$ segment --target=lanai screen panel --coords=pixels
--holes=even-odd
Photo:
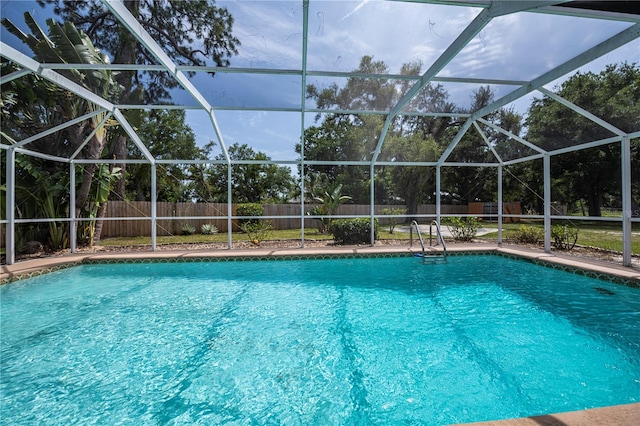
[[[637,164],[637,123],[609,123],[615,115],[595,109],[581,99],[560,99],[551,95],[574,72],[599,72],[609,63],[640,62],[640,20],[635,2],[606,2],[408,1],[218,1],[217,6],[226,7],[234,19],[233,34],[241,43],[224,70],[207,60],[202,67],[187,66],[167,56],[148,33],[153,31],[133,19],[119,1],[103,1],[146,47],[147,60],[132,67],[116,63],[110,68],[118,72],[138,71],[141,83],[152,83],[158,75],[172,78],[176,84],[152,102],[137,100],[98,99],[61,83],[74,96],[104,108],[104,125],[110,125],[110,113],[131,140],[127,160],[150,163],[159,160],[163,171],[175,161],[166,152],[150,152],[154,141],[139,140],[127,116],[136,111],[184,109],[199,146],[214,142],[208,160],[225,167],[230,159],[228,148],[238,143],[266,153],[272,162],[284,164],[301,173],[330,160],[353,176],[361,176],[360,188],[353,190],[364,203],[383,202],[365,183],[371,169],[378,167],[413,167],[421,164],[432,178],[435,162],[449,172],[462,163],[465,172],[484,163],[488,180],[497,174],[497,164],[540,158],[549,151],[554,158],[553,174],[562,160],[579,156],[572,151],[584,147],[586,154],[600,150],[623,156],[620,143],[627,133],[632,133],[632,165]],[[548,137],[532,141],[500,131],[492,114],[503,107],[525,116],[533,96],[551,100],[563,125]],[[3,91],[11,78],[25,82],[33,72],[59,84],[76,65],[33,64],[31,50],[2,28],[2,59],[13,59],[28,71],[23,74],[3,75]],[[458,115],[439,139],[436,152],[412,151],[419,143],[401,146],[410,120],[423,114],[445,114],[453,111]],[[346,137],[359,140],[358,148],[341,157],[313,151],[306,136],[337,116],[346,125],[357,120],[367,123],[352,132],[340,133],[334,140],[337,153]],[[37,158],[44,156],[46,143],[25,139],[50,131],[45,137],[63,139],[65,130],[45,121],[42,129],[27,128],[3,138],[1,149],[13,153],[15,143],[23,143],[17,151],[20,156],[31,149]],[[52,9],[39,7],[35,1],[2,1],[1,13],[26,31],[22,13],[29,10],[43,29]],[[440,105],[419,106],[420,96],[437,84],[443,84],[457,108]],[[336,87],[336,100],[317,105],[319,97],[307,96],[310,83],[320,88]],[[494,96],[479,110],[474,112],[473,95],[480,87],[489,87]],[[62,157],[45,161],[77,160],[78,148],[58,151]],[[582,135],[571,134],[571,122],[593,122]],[[474,189],[444,188],[463,197]],[[353,90],[338,97],[351,84]],[[306,149],[295,149],[302,140]]]
[[[493,18],[441,73],[440,76],[501,79],[506,80],[531,80],[549,70],[560,65],[575,56],[576,52],[584,51],[631,26],[629,22],[607,22],[599,19],[526,12]]]
[[[302,62],[302,18],[303,12],[302,1],[227,1],[223,0],[215,2],[218,6],[227,8],[234,20],[233,35],[239,39],[241,44],[238,48],[238,54],[230,59],[230,68],[241,68],[277,70],[300,70]]]
[[[451,97],[462,110],[469,110],[474,90],[487,84],[498,99],[516,86],[511,84],[535,79],[575,56],[638,22],[638,16],[623,2],[559,2],[557,7],[546,1],[537,11],[512,13],[512,7],[525,8],[536,2],[490,2],[486,1],[448,2],[385,1],[367,2],[328,2],[311,0],[308,4],[300,1],[218,1],[218,6],[227,8],[234,20],[233,34],[240,42],[237,54],[229,57],[229,68],[221,69],[208,61],[203,68],[176,65],[191,87],[179,84],[151,107],[210,108],[217,118],[224,111],[299,112],[317,107],[316,98],[305,98],[306,84],[325,88],[335,83],[343,89],[349,81],[358,81],[360,85],[382,81],[395,86],[393,94],[359,92],[352,96],[371,98],[364,106],[365,112],[420,112],[411,101],[395,110],[397,98],[419,80],[402,76],[410,65],[420,70],[408,73],[436,84],[446,84]],[[226,143],[223,135],[235,133],[241,118],[204,125],[194,114],[188,113],[189,124],[198,129],[198,142],[216,140],[219,145]],[[24,28],[22,13],[29,10],[44,28],[44,20],[51,15],[51,7],[41,8],[33,1],[3,1],[2,14]],[[149,64],[139,67],[150,74],[141,74],[142,82],[152,81],[154,76],[174,73],[162,69],[161,63],[149,49]],[[626,58],[631,62],[639,59],[638,39],[612,52],[610,61]],[[2,41],[30,57],[30,50],[2,29]],[[293,153],[302,129],[314,124],[301,116],[292,120],[298,133],[288,151]],[[524,115],[530,99],[540,93],[534,92],[513,105],[517,112]],[[371,160],[376,160],[385,141],[388,129],[383,129]],[[251,136],[232,136],[231,143],[247,141]],[[267,150],[274,153],[282,151],[282,141],[276,141],[277,146]],[[544,86],[552,91],[557,83],[557,78]],[[590,71],[589,60],[577,70]],[[561,78],[574,72],[575,68],[567,67]],[[123,110],[134,109],[132,104],[120,105]],[[492,19],[475,22],[483,14]],[[380,74],[390,76],[389,80],[381,80]],[[462,35],[469,29],[473,30],[469,37]],[[288,161],[292,154],[278,157]],[[590,9],[585,12],[573,6]]]
[[[377,61],[382,61],[387,67],[389,73],[400,73],[403,64],[418,61],[428,64],[436,59],[480,11],[476,8],[461,7],[451,8],[443,5],[427,4],[416,2],[366,2],[349,1],[339,2],[311,1],[309,8],[309,41],[308,68],[310,72],[317,71],[350,72],[357,68],[362,57],[371,56]]]

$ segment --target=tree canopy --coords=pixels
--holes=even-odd
[[[128,0],[124,2],[126,7],[145,29],[159,44],[167,55],[179,65],[209,65],[210,61],[217,66],[229,66],[229,60],[237,51],[240,41],[232,35],[233,18],[226,8],[216,6],[215,1]],[[55,14],[65,21],[71,22],[84,31],[94,41],[95,45],[112,56],[114,63],[129,64],[154,64],[155,60],[150,52],[143,47],[104,6],[100,0],[37,0],[40,5],[53,4]],[[162,73],[140,72],[121,72],[118,77],[118,81],[125,89],[121,102],[135,94],[131,91],[138,85],[144,85],[145,101],[156,101],[168,96],[168,89],[176,87],[176,82]]]
[[[600,73],[576,73],[561,84],[556,93],[565,99],[601,118],[624,132],[632,132],[640,128],[640,69],[637,64],[612,64]],[[607,144],[554,157],[552,176],[557,190],[556,195],[562,203],[573,204],[585,199],[589,216],[600,216],[603,203],[619,205],[621,183],[620,166],[620,144]],[[548,151],[615,136],[612,132],[552,99],[545,97],[533,100],[526,123],[528,128],[527,139]],[[634,199],[640,198],[639,177],[636,172],[633,176]],[[640,164],[640,156],[637,143],[632,150],[634,164]]]
[[[420,114],[396,116],[390,126],[379,157],[381,161],[404,162],[436,162],[462,124],[454,115],[427,115],[431,112],[469,113],[486,106],[494,97],[490,87],[480,87],[474,94],[471,111],[465,111],[449,100],[449,95],[441,84],[428,84],[411,102],[407,109]],[[304,159],[323,161],[369,161],[378,143],[385,116],[375,114],[344,114],[329,113],[317,115],[318,124],[305,130]],[[334,84],[322,89],[310,85],[307,89],[307,96],[316,100],[318,108],[325,109],[333,108],[372,111],[386,111],[407,93],[412,84],[411,80],[351,77],[342,88]],[[417,213],[418,204],[435,201],[435,168],[422,166],[381,166],[376,168],[375,187],[376,203],[405,203],[409,214]],[[306,188],[311,194],[329,192],[338,184],[343,185],[343,192],[353,197],[354,202],[368,203],[371,174],[367,167],[330,164],[326,165],[306,165]],[[449,195],[449,200],[470,201],[495,197],[495,172],[478,167],[448,168],[443,174],[442,191]],[[477,163],[490,160],[493,155],[479,134],[468,131],[450,157],[451,161]],[[522,130],[521,116],[509,110],[502,109],[486,118],[505,126],[516,135]],[[372,56],[364,56],[355,72],[359,74],[387,74],[389,69],[383,61],[375,61]],[[422,63],[414,61],[401,66],[401,75],[421,75]],[[484,132],[492,144],[504,143],[505,136],[489,129]],[[298,143],[295,151],[302,153],[301,147]]]
[[[226,8],[217,6],[213,0],[207,1],[127,0],[124,5],[174,62],[183,65],[205,65],[228,66],[230,58],[236,54],[240,42],[232,33],[234,20]],[[115,64],[155,64],[153,56],[106,8],[100,0],[37,0],[40,5],[52,4],[55,14],[65,21],[71,22],[84,31],[95,42],[96,46],[111,55]],[[140,70],[119,72],[115,79],[123,87],[118,102],[122,104],[146,102],[153,103],[163,100],[170,100],[170,90],[176,87],[178,83],[166,73]],[[127,137],[122,133],[112,144],[108,153],[110,158],[127,159]],[[125,196],[125,183],[122,179],[115,190],[121,197]],[[127,163],[117,164],[126,173]]]
[[[142,112],[138,134],[141,138],[146,141],[149,152],[157,159],[204,159],[205,155],[202,148],[196,145],[194,132],[185,122],[185,112],[180,110],[153,110]],[[184,164],[160,164],[156,174],[157,200],[173,202],[190,202],[194,197],[193,190],[188,182],[192,177],[192,167]],[[151,167],[147,164],[130,164],[127,169],[128,173],[126,181],[126,198],[139,201],[151,200]],[[120,195],[115,195],[116,200]]]
[[[231,169],[231,176],[232,202],[243,203],[286,202],[295,195],[295,184],[292,178],[290,168],[273,164],[251,164],[250,161],[267,161],[272,160],[265,153],[255,151],[246,144],[235,143],[228,147],[228,153],[231,160],[238,161],[246,160],[250,163],[242,164],[232,164]],[[196,193],[197,197],[203,197],[201,201],[227,202],[228,174],[228,164],[213,164],[203,170],[203,181]],[[213,158],[221,163],[226,159],[222,153]]]
[[[24,82],[12,84],[2,99],[7,108],[3,108],[3,115],[8,119],[3,124],[3,139],[13,140],[13,136],[27,136],[96,111],[99,107],[35,76],[26,82],[32,87],[25,87]],[[39,25],[28,11],[23,17],[32,34],[23,33],[14,23],[6,19],[2,19],[3,26],[29,46],[38,61],[48,63],[66,63],[105,64],[109,63],[108,57],[95,47],[89,37],[71,23],[60,24],[51,19],[47,20],[48,34]],[[103,110],[92,115],[90,119],[79,122],[58,133],[46,136],[31,147],[52,156],[85,158],[95,160],[100,158],[107,142],[107,130],[113,123],[107,121],[107,112]],[[75,198],[75,217],[95,217],[97,208],[102,202],[104,178],[109,182],[114,174],[101,170],[97,163],[83,165]],[[36,187],[43,189],[47,197],[60,193],[60,182],[48,180],[47,176],[59,175],[67,171],[65,165],[34,158],[25,160],[20,164],[28,172],[18,175],[25,180],[17,183],[29,187],[29,181],[35,178]],[[115,80],[112,72],[106,69],[89,71],[71,70],[64,71],[65,76],[92,92],[106,99],[117,97],[122,88]],[[62,196],[60,200],[51,200],[57,206],[56,213],[62,213],[69,208],[68,197]],[[41,205],[41,198],[35,193],[27,190],[23,203]],[[91,222],[88,227],[92,242],[95,223]],[[54,217],[51,211],[47,211],[45,217]],[[65,245],[60,239],[55,246]],[[3,71],[11,66],[3,64]]]

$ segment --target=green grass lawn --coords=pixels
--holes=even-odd
[[[219,233],[212,235],[205,235],[199,234],[187,235],[157,236],[157,244],[177,244],[200,243],[225,243],[229,240],[227,233]],[[102,239],[99,245],[107,247],[142,245],[148,245],[152,242],[150,237],[119,237],[115,238]],[[299,240],[301,237],[301,229],[290,229],[288,230],[275,230],[269,231],[266,240]],[[396,231],[390,234],[388,227],[381,227],[379,231],[379,239],[384,240],[398,239],[401,240],[409,238],[409,233]],[[319,234],[315,228],[307,228],[305,231],[305,239],[310,240],[333,240],[332,234]],[[246,233],[237,232],[232,234],[232,242],[248,241],[248,237]]]
[[[577,244],[583,246],[595,247],[608,250],[612,250],[622,252],[622,231],[621,224],[605,222],[586,222],[576,221],[571,224],[578,228],[578,237]],[[544,229],[542,222],[528,222],[526,223],[507,223],[503,224],[503,238],[508,239],[513,237],[517,229],[521,226],[532,226],[537,227],[542,230]],[[632,253],[640,255],[640,235],[632,235]],[[497,231],[480,237],[481,238],[493,239],[497,238]],[[633,223],[632,231],[635,233],[640,233],[640,223]],[[497,223],[483,223],[481,227],[488,228],[497,228]]]
[[[589,246],[622,252],[622,236],[621,225],[617,223],[576,222],[574,224],[579,227],[578,240],[578,245]],[[228,239],[226,232],[212,235],[195,234],[193,235],[157,236],[157,244],[222,243],[226,243]],[[107,247],[143,245],[151,245],[151,237],[123,237],[105,239],[101,240],[100,245]],[[291,229],[289,230],[271,230],[265,240],[299,240],[301,236],[301,229]],[[503,238],[507,239],[512,238],[517,229],[521,226],[534,226],[543,229],[542,221],[537,222],[517,223],[503,223]],[[389,226],[381,226],[379,230],[379,240],[409,240],[409,233],[396,231],[389,233]],[[305,228],[305,239],[310,241],[315,240],[331,240],[334,238],[329,234],[319,234],[315,228]],[[488,239],[497,239],[497,223],[484,222],[480,225],[484,228],[495,228],[496,231],[477,238]],[[632,253],[640,255],[640,235],[634,235],[632,239]],[[233,233],[232,242],[249,241],[246,233]],[[634,223],[633,232],[640,232],[640,223]]]
[[[177,244],[200,243],[226,243],[228,240],[228,233],[219,233],[211,235],[204,235],[200,234],[186,235],[157,236],[157,244]],[[118,237],[100,240],[100,245],[105,247],[116,246],[147,245],[151,243],[151,237]],[[301,239],[301,229],[290,229],[288,230],[273,230],[268,232],[267,240],[290,240]],[[331,240],[334,238],[329,234],[320,234],[315,230],[311,229],[305,231],[305,238],[311,240]],[[248,235],[240,232],[232,233],[232,242],[248,241]]]

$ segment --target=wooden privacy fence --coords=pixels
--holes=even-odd
[[[180,203],[158,202],[156,206],[156,217],[171,217],[171,219],[157,220],[157,235],[179,235],[185,223],[194,227],[199,234],[202,224],[212,224],[221,232],[227,232],[227,203]],[[105,218],[139,218],[141,219],[107,220],[103,221],[102,238],[118,237],[151,236],[151,202],[145,201],[108,201]],[[264,216],[296,216],[292,218],[281,217],[268,219],[275,229],[294,229],[301,228],[301,204],[264,204]],[[355,215],[368,216],[370,212],[370,205],[343,204],[337,211],[336,215]],[[467,214],[467,206],[441,205],[441,214]],[[419,215],[431,214],[435,215],[435,205],[420,205],[417,210]],[[375,205],[375,214],[382,214],[382,210],[386,208],[404,208],[397,205]],[[305,228],[316,228],[316,219],[305,218]],[[389,219],[379,218],[380,224],[388,223]],[[236,214],[236,204],[232,204],[232,216]],[[234,231],[238,230],[237,221],[233,220]],[[310,211],[311,205],[306,204],[305,210]]]

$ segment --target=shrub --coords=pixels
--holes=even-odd
[[[258,220],[258,223],[244,223],[239,226],[245,234],[246,233],[249,241],[256,245],[260,245],[260,242],[268,238],[270,232],[273,228],[271,223],[268,221]]]
[[[447,226],[455,241],[471,241],[475,236],[479,227],[479,220],[475,217],[468,217],[464,218],[458,217],[450,217],[445,220],[444,224]]]
[[[382,210],[382,214],[385,215],[402,215],[406,213],[407,209],[405,208],[386,208]],[[389,233],[392,234],[396,225],[400,222],[399,218],[393,217],[394,218],[389,218]]]
[[[212,235],[218,233],[218,230],[216,226],[212,224],[203,224],[201,227],[201,233],[204,235]]]
[[[542,229],[529,225],[522,225],[516,230],[515,230],[513,235],[516,242],[523,244],[536,244],[544,239],[544,233]]]
[[[354,219],[343,219],[335,220],[332,222],[330,231],[333,235],[336,244],[343,245],[369,243],[371,238],[371,221],[367,218],[358,218]],[[374,225],[374,239],[378,239],[378,222],[376,218]]]
[[[181,229],[181,234],[184,235],[192,235],[194,234],[196,230],[195,227],[187,223],[188,224],[183,224],[182,228]]]
[[[255,203],[247,203],[243,204],[239,204],[236,209],[236,216],[262,216],[264,213],[264,209],[262,205]],[[254,224],[258,223],[261,219],[238,219],[238,223],[241,228],[243,224]]]
[[[578,228],[568,225],[554,225],[551,229],[551,237],[554,241],[553,243],[556,248],[560,250],[571,250],[576,244],[578,237]]]

